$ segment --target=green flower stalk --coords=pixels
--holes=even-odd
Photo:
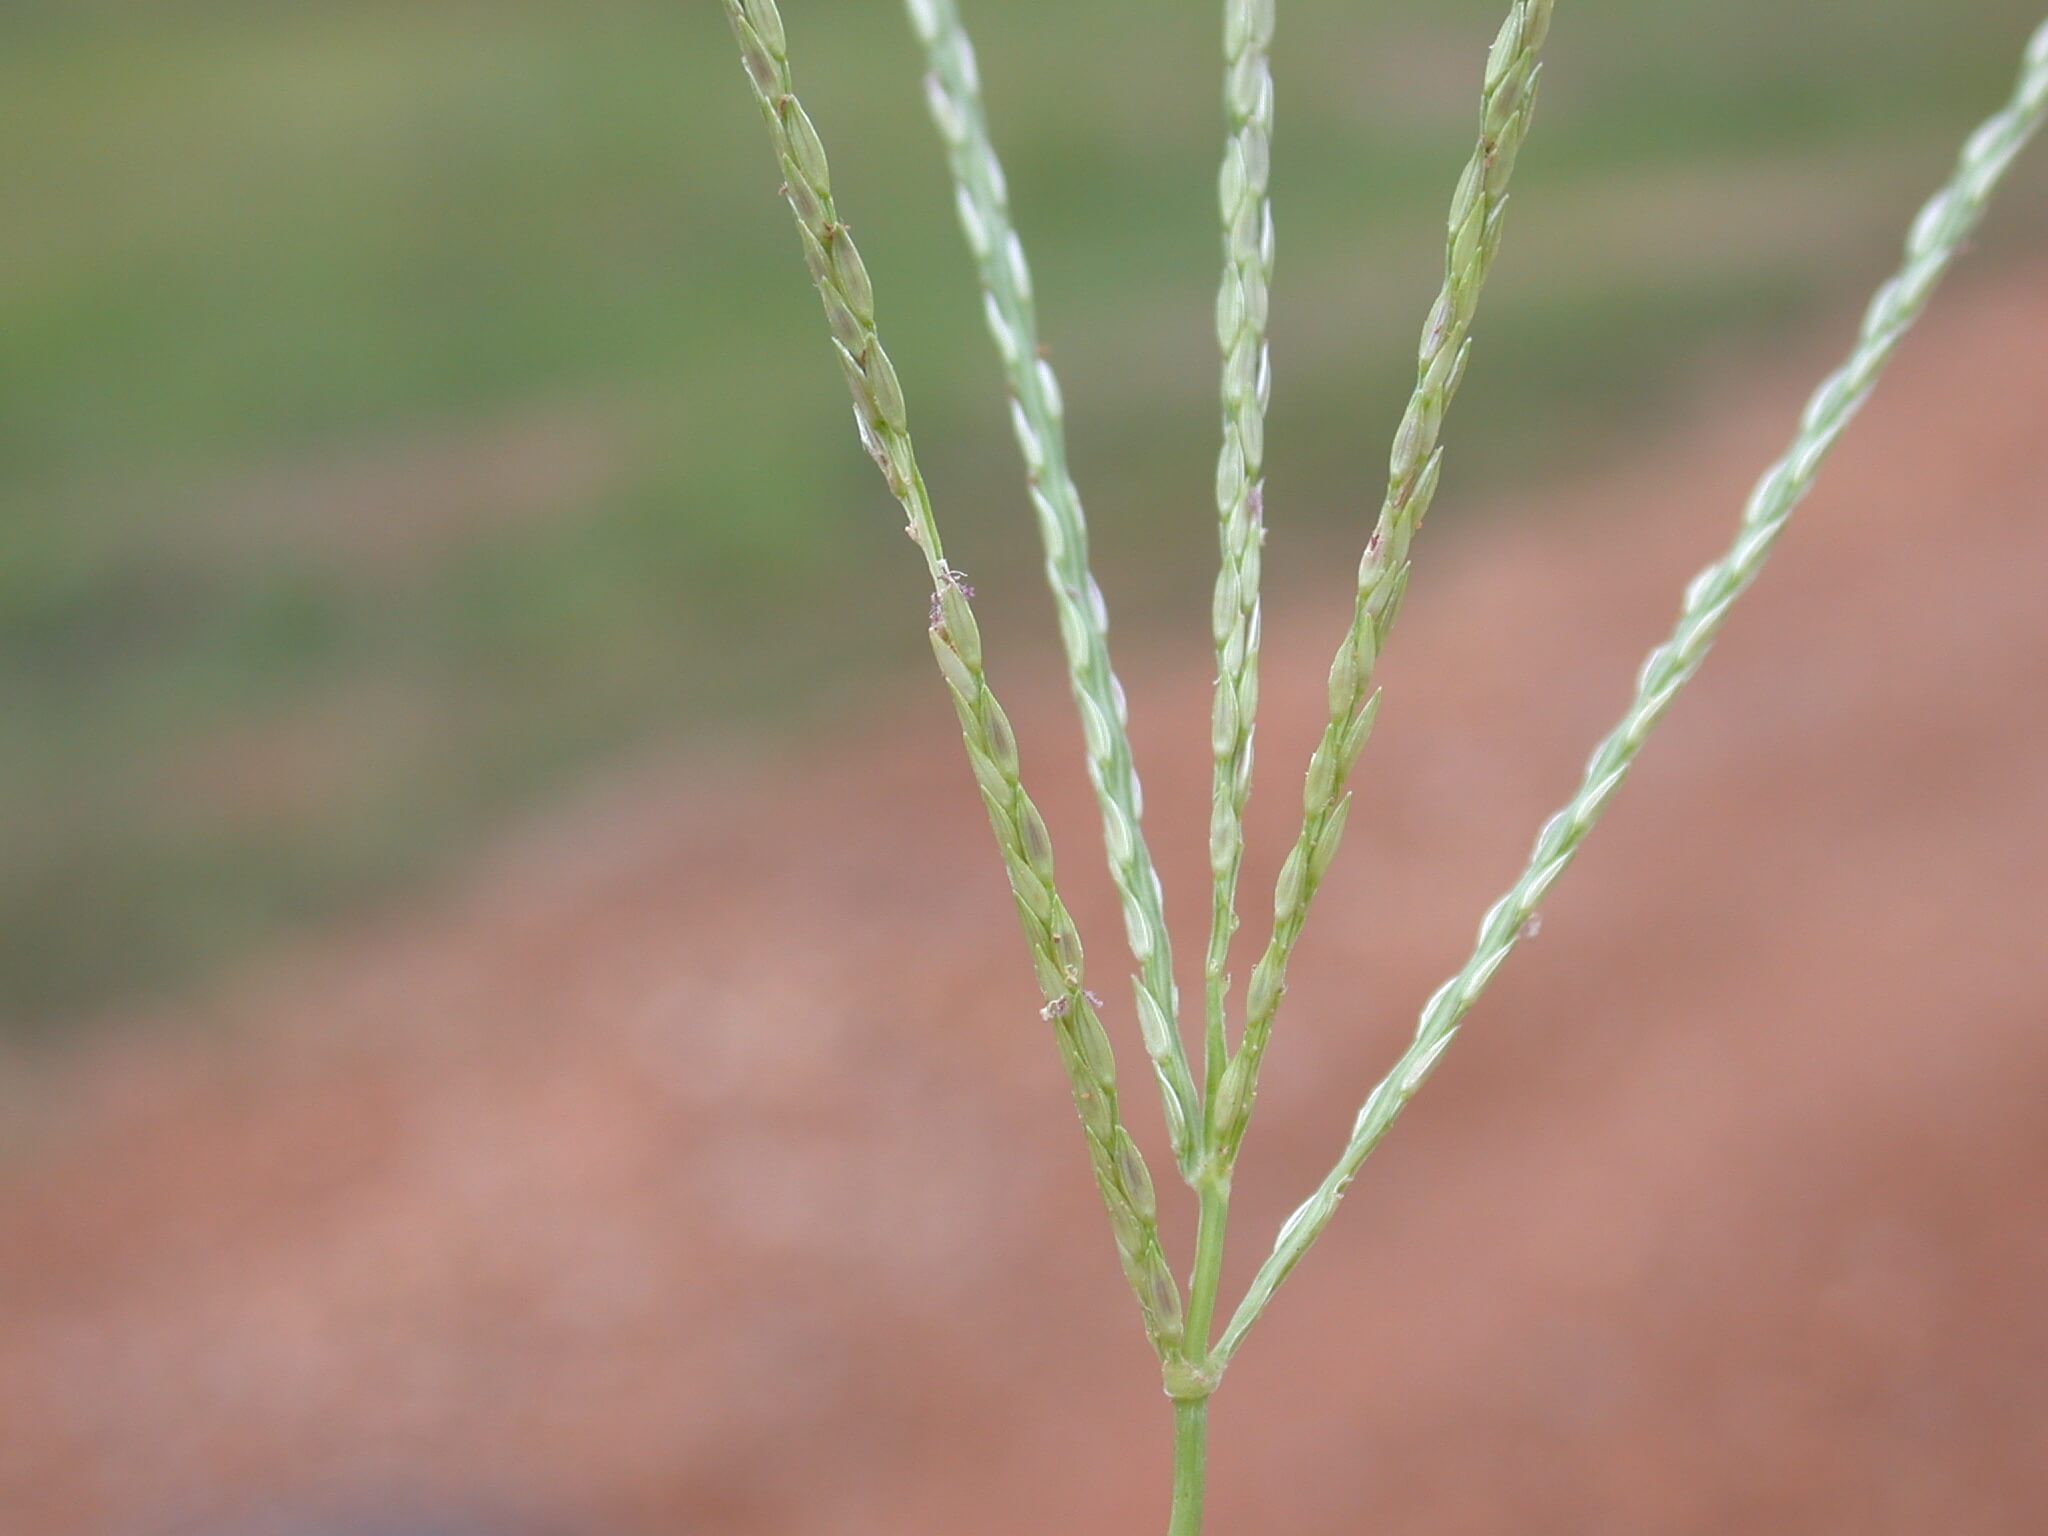
[[[1130,947],[1139,968],[1135,988],[1142,1037],[1162,1094],[1172,1147],[1183,1171],[1192,1169],[1200,1154],[1200,1104],[1177,1025],[1178,999],[1160,886],[1141,828],[1142,794],[1128,739],[1126,703],[1109,658],[1106,603],[1090,569],[1085,514],[1067,463],[1062,395],[1052,369],[1041,354],[1030,271],[1011,218],[1005,176],[986,127],[975,55],[954,0],[908,0],[907,11],[927,57],[927,102],[947,152],[960,222],[982,286],[986,321],[1003,364],[1011,397],[1014,432],[1024,460],[1076,705],[1082,720],[1087,769],[1101,812],[1110,873],[1120,901]]]
[[[1209,854],[1212,878],[1212,918],[1205,967],[1205,1087],[1212,1102],[1227,1062],[1228,951],[1238,926],[1235,897],[1244,848],[1243,820],[1251,787],[1254,724],[1257,708],[1265,416],[1272,386],[1268,340],[1269,298],[1276,251],[1269,188],[1274,95],[1269,56],[1275,21],[1275,0],[1224,0],[1225,107],[1230,130],[1218,182],[1225,263],[1217,300],[1216,329],[1221,355],[1222,441],[1215,480],[1221,558],[1211,613],[1217,672],[1211,722],[1213,769]]]
[[[1470,333],[1481,292],[1500,244],[1510,178],[1530,125],[1554,0],[1516,0],[1489,52],[1483,81],[1480,134],[1453,196],[1448,222],[1444,285],[1425,322],[1419,349],[1417,382],[1395,436],[1383,506],[1361,561],[1352,622],[1328,673],[1329,720],[1305,775],[1303,824],[1276,883],[1272,937],[1248,984],[1244,1036],[1209,1109],[1217,1152],[1226,1159],[1235,1156],[1251,1116],[1260,1067],[1285,986],[1287,969],[1321,878],[1333,859],[1348,817],[1347,781],[1374,723],[1377,700],[1372,687],[1376,664],[1399,611],[1409,576],[1409,546],[1432,502],[1441,472],[1440,431],[1470,355]]]
[[[723,0],[780,163],[788,203],[852,394],[859,436],[908,517],[908,531],[925,556],[933,587],[931,643],[961,724],[968,759],[981,792],[1031,952],[1035,973],[1089,1147],[1091,1164],[1127,1275],[1155,1348],[1164,1358],[1178,1349],[1183,1326],[1178,1288],[1159,1246],[1154,1189],[1142,1156],[1119,1120],[1113,1052],[1085,982],[1080,937],[1054,886],[1053,853],[1045,824],[1021,784],[1015,736],[986,679],[969,590],[947,563],[930,499],[914,455],[901,385],[876,333],[872,284],[831,196],[829,167],[820,138],[794,93],[783,23],[773,0]]]
[[[1467,1012],[1515,947],[1529,922],[1635,761],[1649,733],[1702,663],[1733,602],[1751,585],[1835,442],[1871,393],[1886,363],[1964,247],[2011,162],[2048,116],[2048,22],[2031,39],[2017,86],[2008,104],[1972,134],[1950,179],[1921,209],[1910,230],[1903,265],[1872,298],[1849,358],[1811,395],[1786,453],[1761,478],[1746,503],[1733,544],[1689,583],[1674,630],[1644,661],[1628,711],[1592,754],[1577,792],[1542,828],[1521,878],[1483,917],[1470,959],[1426,1004],[1411,1044],[1362,1105],[1341,1158],[1312,1196],[1289,1217],[1218,1346],[1220,1360],[1228,1360],[1280,1284],[1327,1226],[1351,1181],[1453,1041]]]

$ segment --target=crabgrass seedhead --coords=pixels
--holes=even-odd
[[[1119,1122],[1114,1056],[1086,986],[1081,938],[1054,885],[1053,847],[1042,817],[1022,786],[1019,750],[1007,716],[988,685],[970,588],[945,559],[936,518],[912,448],[904,390],[877,332],[873,283],[833,202],[828,157],[818,131],[796,97],[783,24],[770,0],[725,0],[726,11],[784,176],[783,194],[796,220],[806,266],[819,293],[831,338],[851,393],[859,437],[906,514],[909,531],[925,557],[933,588],[931,646],[960,722],[966,755],[989,818],[1063,1063],[1126,1271],[1155,1347],[1164,1359],[1180,1346],[1181,1314],[1178,1290],[1157,1243],[1155,1193],[1142,1159]],[[1102,695],[1114,703],[1117,733],[1122,728],[1122,703],[1104,664]],[[1097,725],[1102,762],[1115,762],[1107,722]],[[1006,266],[1014,282],[1022,256]],[[1128,785],[1135,820],[1135,778]],[[964,67],[971,81],[971,56],[963,53]],[[1135,860],[1126,835],[1126,862]],[[1156,900],[1156,880],[1144,869]]]
[[[1379,712],[1374,675],[1409,584],[1412,544],[1440,485],[1447,418],[1470,361],[1480,295],[1500,247],[1510,183],[1533,119],[1552,0],[1514,0],[1483,64],[1477,141],[1449,200],[1442,285],[1422,325],[1413,388],[1394,432],[1377,516],[1359,565],[1352,618],[1326,675],[1327,722],[1304,775],[1302,825],[1275,884],[1271,938],[1247,980],[1241,1043],[1228,1042],[1229,957],[1257,708],[1270,313],[1275,244],[1270,198],[1275,0],[1223,0],[1225,147],[1217,182],[1224,268],[1215,306],[1222,433],[1214,485],[1221,562],[1210,611],[1217,680],[1210,718],[1212,915],[1205,964],[1204,1070],[1198,1087],[1183,1048],[1160,886],[1141,829],[1142,797],[1130,752],[1124,695],[1109,664],[1106,606],[1088,564],[1086,522],[1067,465],[1063,396],[1039,342],[1031,279],[982,107],[979,73],[955,0],[906,0],[930,68],[926,96],[954,178],[957,208],[1003,369],[1129,949],[1138,1029],[1159,1086],[1174,1157],[1200,1207],[1186,1301],[1160,1245],[1156,1185],[1120,1113],[1115,1056],[1086,977],[1081,935],[1057,888],[1051,835],[1022,782],[1022,756],[1009,718],[990,689],[971,587],[946,561],[936,517],[912,447],[904,388],[877,332],[874,284],[835,206],[825,144],[793,91],[784,23],[771,0],[723,0],[770,135],[804,254],[851,397],[860,438],[902,508],[931,576],[930,638],[1009,885],[1115,1245],[1176,1408],[1174,1536],[1195,1536],[1200,1524],[1206,1398],[1271,1296],[1328,1223],[1358,1169],[1432,1071],[1630,768],[1649,733],[1700,664],[1732,605],[1754,578],[1825,457],[1980,218],[1995,185],[2048,111],[2048,23],[2032,36],[2012,100],[1969,139],[1952,178],[1913,222],[1902,268],[1872,299],[1851,357],[1814,392],[1785,455],[1756,485],[1729,550],[1689,584],[1673,634],[1645,660],[1629,710],[1591,757],[1577,793],[1543,826],[1520,879],[1483,917],[1470,958],[1424,1005],[1410,1046],[1361,1106],[1338,1164],[1288,1220],[1220,1338],[1210,1343],[1232,1171],[1257,1098],[1259,1070],[1313,898],[1333,863],[1355,802],[1347,784]]]
[[[1073,695],[1081,718],[1086,768],[1099,806],[1109,866],[1137,971],[1142,1018],[1169,1021],[1165,1029],[1148,1026],[1142,1035],[1164,1105],[1176,1160],[1185,1171],[1198,1160],[1199,1099],[1177,1030],[1178,1000],[1160,885],[1142,829],[1143,795],[1128,741],[1126,700],[1109,658],[1107,605],[1089,567],[1087,525],[1079,493],[1067,468],[1063,399],[1055,373],[1040,344],[1029,265],[1011,217],[1006,178],[987,129],[975,56],[954,0],[908,0],[908,14],[927,57],[926,100],[952,170],[958,218],[982,287],[984,316],[1010,387],[1012,423],[1045,553],[1045,579],[1053,598]]]

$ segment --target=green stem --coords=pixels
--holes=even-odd
[[[1175,1401],[1174,1482],[1168,1536],[1199,1536],[1202,1526],[1206,1464],[1206,1399]]]
[[[1204,1167],[1195,1184],[1199,1204],[1195,1251],[1179,1364],[1185,1385],[1205,1395],[1175,1398],[1175,1447],[1172,1513],[1168,1536],[1199,1536],[1202,1523],[1206,1465],[1206,1428],[1207,1394],[1215,1385],[1211,1362],[1211,1340],[1229,1206],[1230,1184],[1227,1172],[1219,1173],[1213,1162]],[[1173,1382],[1169,1367],[1169,1390],[1184,1390]]]
[[[1189,1362],[1199,1369],[1206,1369],[1211,1343],[1212,1323],[1219,1285],[1230,1194],[1229,1177],[1206,1169],[1196,1186],[1199,1201],[1197,1230],[1182,1348]]]

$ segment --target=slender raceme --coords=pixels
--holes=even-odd
[[[1272,937],[1248,984],[1244,1038],[1210,1110],[1217,1146],[1229,1157],[1241,1142],[1254,1105],[1259,1069],[1286,983],[1286,973],[1313,896],[1341,841],[1348,813],[1346,783],[1376,717],[1373,673],[1408,583],[1410,543],[1436,492],[1443,458],[1438,436],[1470,355],[1470,329],[1500,241],[1512,172],[1530,125],[1554,0],[1516,0],[1490,50],[1483,79],[1480,135],[1455,191],[1448,220],[1444,285],[1423,326],[1415,387],[1395,436],[1383,505],[1360,564],[1353,618],[1329,672],[1329,718],[1306,775],[1301,831],[1276,883]]]
[[[1251,786],[1254,723],[1257,705],[1265,418],[1271,384],[1268,338],[1269,293],[1276,252],[1268,187],[1274,99],[1269,53],[1275,22],[1275,0],[1224,0],[1224,103],[1230,129],[1218,182],[1224,259],[1215,323],[1221,355],[1222,440],[1215,482],[1221,559],[1211,612],[1216,672],[1211,724],[1212,798],[1209,846],[1212,881],[1211,927],[1205,962],[1204,1088],[1212,1103],[1227,1061],[1228,952],[1238,925],[1235,898],[1244,847],[1243,821]]]
[[[1563,872],[1676,694],[1698,669],[1733,602],[1751,585],[1835,441],[1873,390],[1883,368],[1972,233],[2011,161],[2048,116],[2048,22],[2031,39],[2017,87],[2005,108],[1981,125],[1968,141],[1950,179],[1921,210],[1911,228],[1902,265],[1871,300],[1848,360],[1812,394],[1785,455],[1763,475],[1746,504],[1732,546],[1689,583],[1674,631],[1645,659],[1631,705],[1592,755],[1576,794],[1544,825],[1521,877],[1482,919],[1475,948],[1464,966],[1425,1005],[1413,1041],[1363,1104],[1341,1158],[1312,1196],[1288,1219],[1219,1344],[1218,1355],[1227,1361],[1280,1284],[1329,1223],[1347,1187],[1455,1037],[1464,1016],[1513,949],[1545,894]]]
[[[930,640],[961,724],[967,754],[991,822],[1045,1001],[1043,1017],[1050,1023],[1086,1135],[1092,1166],[1125,1269],[1155,1348],[1164,1358],[1178,1350],[1183,1325],[1178,1287],[1159,1247],[1153,1186],[1142,1157],[1119,1120],[1113,1054],[1084,979],[1081,939],[1055,887],[1052,848],[1043,820],[1022,787],[1014,734],[986,679],[969,590],[947,563],[930,499],[913,452],[901,386],[876,332],[871,282],[831,198],[829,166],[820,139],[794,93],[783,24],[773,0],[723,0],[747,71],[777,152],[788,202],[851,390],[859,435],[908,517],[908,531],[925,556],[933,587]]]
[[[1055,375],[1041,353],[1029,267],[1010,215],[1006,179],[987,130],[974,52],[954,0],[907,0],[907,10],[927,56],[927,101],[944,144],[955,186],[958,215],[983,288],[985,317],[1004,367],[1012,402],[1012,416],[1045,554],[1045,574],[1056,606],[1072,691],[1081,717],[1088,774],[1100,807],[1109,866],[1138,973],[1135,986],[1142,1037],[1162,1093],[1173,1151],[1184,1173],[1192,1169],[1200,1152],[1200,1103],[1178,1028],[1178,1000],[1159,881],[1140,825],[1142,794],[1129,746],[1125,697],[1109,661],[1106,604],[1089,566],[1087,527],[1079,494],[1067,467],[1062,396]]]

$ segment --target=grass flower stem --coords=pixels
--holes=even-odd
[[[1415,387],[1395,436],[1383,504],[1361,562],[1352,621],[1328,674],[1329,717],[1305,778],[1301,830],[1276,882],[1272,936],[1248,983],[1243,1039],[1209,1106],[1213,1140],[1220,1156],[1232,1159],[1250,1121],[1262,1059],[1285,988],[1286,974],[1313,896],[1340,843],[1348,813],[1346,783],[1378,712],[1373,680],[1378,657],[1395,620],[1408,579],[1410,543],[1436,492],[1442,460],[1440,432],[1469,357],[1471,325],[1500,241],[1512,172],[1530,125],[1554,0],[1515,0],[1485,62],[1478,140],[1455,189],[1448,219],[1444,285],[1423,326]]]
[[[1184,1358],[1196,1367],[1195,1385],[1206,1382],[1212,1390],[1215,1378],[1206,1363],[1217,1296],[1229,1209],[1230,1188],[1228,1172],[1208,1164],[1195,1186],[1198,1199],[1197,1227],[1184,1334]]]
[[[1174,1407],[1174,1464],[1171,1508],[1168,1536],[1200,1536],[1204,1511],[1206,1476],[1207,1399],[1176,1400]]]
[[[821,141],[795,94],[782,21],[773,0],[723,0],[746,69],[778,155],[788,203],[850,388],[860,437],[906,514],[909,533],[924,555],[933,587],[930,639],[960,722],[967,755],[987,811],[1026,937],[1057,1047],[1088,1142],[1091,1164],[1121,1259],[1155,1349],[1163,1359],[1178,1358],[1183,1327],[1178,1285],[1159,1247],[1154,1188],[1142,1157],[1119,1118],[1113,1054],[1085,981],[1080,937],[1056,889],[1051,843],[1044,822],[1022,786],[1015,738],[984,673],[979,632],[965,585],[947,564],[931,502],[911,445],[902,390],[876,330],[871,282],[831,197],[829,168]]]
[[[1646,657],[1633,699],[1618,723],[1592,754],[1576,794],[1543,826],[1522,875],[1482,919],[1468,962],[1424,1006],[1413,1041],[1360,1109],[1341,1157],[1314,1193],[1289,1217],[1217,1347],[1217,1365],[1229,1360],[1280,1284],[1330,1222],[1349,1184],[1452,1042],[1466,1013],[1514,948],[1537,906],[1570,861],[1676,695],[1701,665],[1732,604],[1751,585],[1836,440],[1869,396],[1888,361],[1975,229],[2004,173],[2048,113],[2048,21],[2030,39],[2017,85],[2007,104],[1969,137],[1950,179],[1922,208],[1910,228],[1903,264],[1870,301],[1848,359],[1812,393],[1785,454],[1763,475],[1747,501],[1732,545],[1688,584],[1674,631]]]
[[[975,55],[955,0],[907,0],[908,13],[927,57],[927,100],[948,156],[960,222],[982,286],[986,322],[1000,356],[1011,396],[1013,426],[1025,465],[1076,706],[1082,718],[1086,765],[1102,818],[1108,862],[1138,973],[1134,982],[1141,1034],[1162,1094],[1172,1148],[1184,1175],[1191,1174],[1201,1155],[1201,1105],[1178,1026],[1178,999],[1160,884],[1141,828],[1142,794],[1129,746],[1125,695],[1113,671],[1108,647],[1106,603],[1090,569],[1087,526],[1079,494],[1068,468],[1061,390],[1040,346],[1031,274],[1010,213],[1006,179],[988,132]]]
[[[1222,439],[1215,484],[1221,558],[1211,611],[1216,674],[1211,723],[1212,803],[1209,836],[1213,910],[1205,962],[1204,1079],[1207,1098],[1212,1104],[1227,1064],[1228,953],[1238,926],[1236,893],[1244,848],[1244,815],[1251,788],[1254,723],[1257,708],[1265,416],[1270,397],[1269,298],[1275,251],[1269,189],[1274,96],[1269,54],[1275,21],[1275,0],[1223,0],[1224,100],[1229,129],[1218,185],[1224,256],[1215,320],[1221,360]]]

